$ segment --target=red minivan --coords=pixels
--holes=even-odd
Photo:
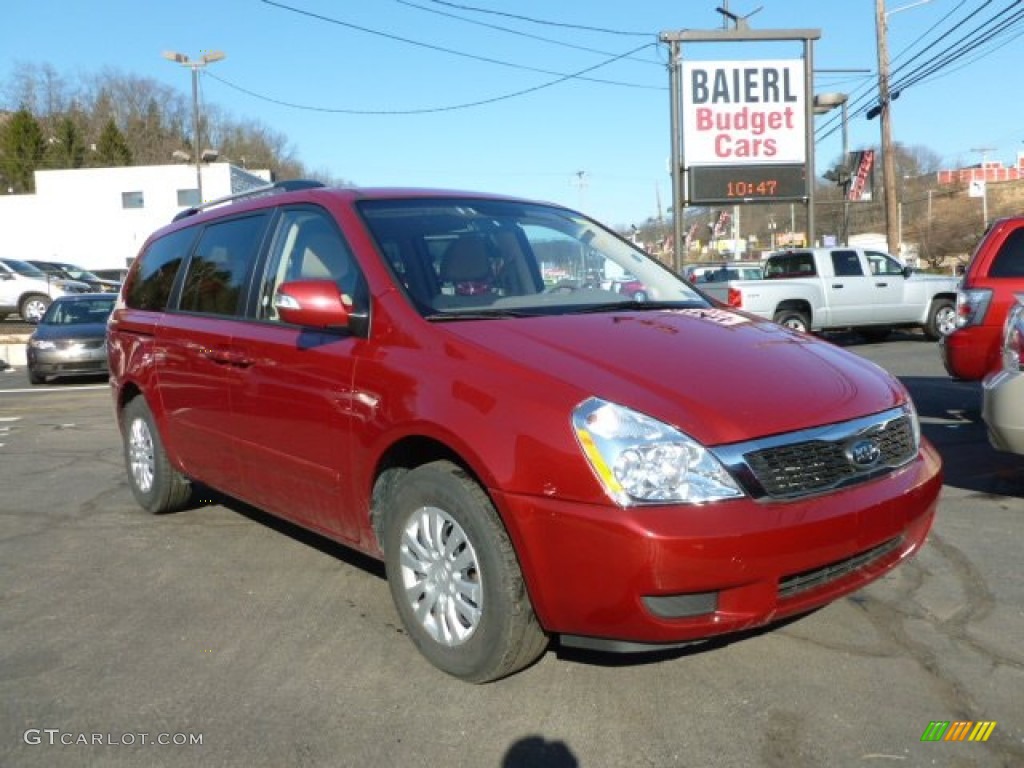
[[[947,372],[954,378],[969,381],[978,381],[1001,366],[1001,343],[1004,324],[1009,310],[1016,302],[1018,294],[1024,296],[1024,215],[999,219],[993,222],[973,253],[957,292],[957,327],[951,334],[940,340],[942,359]]]
[[[470,192],[341,188],[284,183],[185,211],[145,242],[128,275],[108,328],[111,384],[131,488],[141,507],[163,513],[192,504],[192,483],[201,483],[383,560],[397,613],[420,652],[441,670],[470,682],[493,681],[533,663],[556,635],[562,645],[621,651],[651,650],[751,628],[817,608],[882,576],[919,548],[930,530],[942,482],[940,457],[921,435],[917,416],[905,387],[875,365],[826,342],[717,306],[686,281],[607,228],[566,207]],[[633,274],[648,290],[642,303],[584,277]],[[543,276],[555,272],[579,279],[546,285]]]

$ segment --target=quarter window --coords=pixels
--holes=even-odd
[[[1009,234],[996,255],[990,271],[990,276],[1003,278],[1012,277],[1024,277],[1024,227],[1019,227]]]
[[[161,238],[151,243],[143,257],[138,260],[137,270],[129,274],[125,291],[125,303],[129,308],[157,311],[163,311],[167,306],[176,277],[187,256],[195,237],[195,229],[183,229]]]

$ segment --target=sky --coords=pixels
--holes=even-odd
[[[111,71],[157,80],[191,100],[191,71],[161,57],[165,50],[196,57],[214,49],[227,55],[200,73],[201,102],[238,121],[257,122],[286,137],[290,149],[307,168],[362,186],[438,187],[512,194],[569,205],[616,227],[640,224],[671,209],[668,48],[658,42],[659,33],[723,28],[717,7],[726,7],[756,30],[819,29],[822,36],[813,44],[814,91],[848,93],[847,135],[850,150],[879,145],[880,123],[863,115],[877,97],[877,44],[874,0],[517,0],[4,0],[0,14],[0,109],[17,109],[3,86],[19,65],[49,65],[66,80]],[[1019,99],[1024,58],[1024,3],[1018,0],[886,0],[893,87],[905,80],[891,113],[893,141],[930,150],[948,167],[965,167],[987,159],[1012,164],[1024,147],[1024,100]],[[772,43],[683,44],[685,60],[800,59],[802,42]],[[841,156],[841,120],[837,111],[815,119],[815,156],[819,174]],[[953,63],[927,74],[935,56],[952,52]],[[985,42],[964,36],[976,28],[1000,32]]]

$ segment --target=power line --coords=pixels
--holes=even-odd
[[[399,4],[426,12],[457,20],[469,24],[506,33],[512,35],[542,42],[574,50],[606,56],[616,55],[611,52],[566,42],[528,33],[508,27],[492,24],[436,9],[432,9],[408,0],[394,0]],[[647,59],[638,59],[643,63],[664,66],[663,62],[658,62]]]
[[[656,90],[665,90],[663,87],[594,78],[587,78],[577,74],[567,76],[561,73],[467,53],[444,47],[422,42],[361,26],[332,17],[298,8],[273,0],[259,0],[264,4],[321,21],[402,43],[459,57],[496,65],[548,75],[581,79],[602,84],[633,88]],[[591,67],[581,71],[586,72],[599,67]],[[643,46],[634,50],[642,50],[649,46]],[[617,56],[613,60],[624,58],[626,56]]]
[[[442,0],[428,0],[436,4],[468,11],[505,17],[540,25],[572,29],[616,35],[644,37],[657,37],[657,33],[643,32],[637,32],[618,30],[536,19],[532,17],[514,14],[455,3]]]
[[[935,74],[971,53],[978,54],[970,61],[975,61],[993,52],[1003,45],[991,47],[986,50],[979,50],[980,46],[992,43],[997,37],[1005,33],[1024,16],[1024,11],[1019,11],[1008,21],[1004,21],[996,29],[987,29],[1022,0],[1016,0],[990,17],[983,20],[961,37],[925,62],[912,69],[892,84],[891,91],[896,94],[922,82],[932,79]],[[994,0],[986,0],[982,5],[974,9],[962,19],[954,22],[952,27],[930,43],[921,51],[895,70],[894,75],[903,72],[909,64],[957,30],[965,23],[976,16]],[[848,119],[866,114],[877,101],[877,94],[868,92],[850,102]],[[841,126],[834,117],[816,131],[816,141],[821,141],[835,133]],[[897,58],[904,56],[926,36],[966,3],[961,2],[913,43],[901,52]]]
[[[235,90],[263,101],[294,109],[326,113],[365,115],[404,115],[437,113],[472,108],[507,100],[545,89],[569,80],[582,79],[581,75],[635,54],[658,43],[651,42],[638,47],[605,61],[571,74],[561,76],[549,82],[510,93],[475,101],[445,106],[415,109],[373,110],[314,106],[295,103],[277,99],[252,91],[209,72],[206,75]]]

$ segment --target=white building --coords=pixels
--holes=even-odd
[[[137,254],[141,245],[153,231],[170,222],[176,213],[198,202],[195,165],[173,165],[35,171],[35,194],[17,195],[0,195],[0,257],[65,261],[87,269],[116,269],[126,267]],[[225,162],[202,165],[203,197],[210,200],[266,184],[272,180],[269,170],[248,171]]]

